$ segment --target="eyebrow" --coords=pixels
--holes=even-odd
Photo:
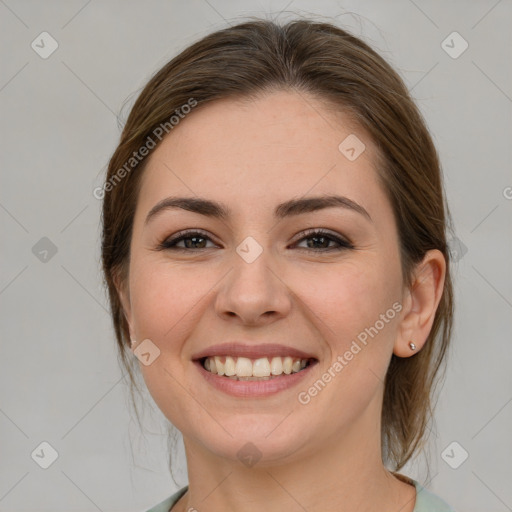
[[[357,212],[372,221],[370,216],[366,209],[354,201],[346,197],[337,195],[325,195],[327,196],[310,197],[290,200],[280,204],[275,209],[274,216],[279,219],[316,211],[328,208],[339,207]],[[181,209],[209,217],[227,220],[232,217],[232,212],[230,208],[223,204],[212,200],[202,198],[182,197],[168,197],[159,202],[151,209],[146,218],[145,225],[158,214],[166,210],[177,209]]]

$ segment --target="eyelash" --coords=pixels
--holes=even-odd
[[[352,243],[325,230],[321,229],[311,229],[304,232],[303,237],[295,243],[299,243],[307,239],[317,237],[326,238],[341,245],[338,247],[316,250],[314,249],[300,248],[308,252],[312,252],[323,253],[336,251],[340,251],[348,249],[355,249]],[[197,231],[182,231],[177,233],[174,237],[166,239],[158,245],[158,250],[168,250],[188,252],[194,252],[209,249],[207,248],[193,249],[182,247],[177,247],[176,244],[185,239],[193,238],[197,235],[206,240],[213,241],[212,239],[203,232],[195,230]]]

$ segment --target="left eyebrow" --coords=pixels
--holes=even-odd
[[[354,211],[364,216],[369,220],[373,222],[368,212],[364,207],[352,200],[344,196],[333,195],[295,199],[282,203],[276,207],[274,215],[278,218],[284,218],[289,216],[298,215],[305,213],[312,212],[327,208],[340,207]]]
[[[354,211],[366,217],[369,221],[373,222],[367,210],[359,204],[347,197],[335,195],[322,196],[296,199],[290,200],[280,204],[275,208],[274,217],[281,219],[288,217],[316,211],[327,208],[340,207]],[[160,212],[171,209],[182,209],[206,216],[225,220],[233,216],[230,208],[223,204],[215,201],[202,198],[184,197],[168,197],[156,204],[150,211],[145,220],[145,225]]]

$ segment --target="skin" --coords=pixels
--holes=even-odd
[[[149,391],[164,415],[182,432],[188,464],[189,490],[172,510],[224,511],[381,511],[413,512],[416,493],[413,487],[397,479],[381,463],[380,421],[385,375],[392,354],[407,358],[420,351],[431,329],[444,284],[445,260],[438,250],[429,251],[417,268],[411,289],[404,286],[401,271],[398,235],[390,203],[376,177],[374,145],[367,134],[344,114],[336,114],[310,95],[288,91],[275,91],[249,101],[226,99],[198,108],[181,121],[151,155],[143,179],[135,214],[128,281],[118,287],[135,348],[149,338],[161,352],[151,365],[139,365]],[[283,343],[315,354],[319,361],[306,382],[267,398],[240,399],[223,394],[207,383],[192,363],[191,355],[214,344],[241,339],[258,343]],[[357,335],[376,322],[397,301],[403,308],[306,406],[297,401],[297,392],[307,390],[348,348]],[[273,217],[274,206],[290,199],[334,193],[345,196],[365,207],[372,220],[352,210],[336,207],[278,220]],[[146,215],[158,201],[172,195],[213,199],[228,205],[234,216],[224,221],[179,209],[163,211],[144,226]],[[323,253],[301,235],[307,228],[324,228],[342,237],[348,237],[356,248]],[[159,243],[181,230],[195,228],[205,231],[210,239],[200,239],[186,252],[156,250]],[[352,132],[366,144],[366,150],[354,161],[349,161],[337,147]],[[236,247],[249,235],[262,246],[263,253],[250,265],[236,253]],[[261,452],[261,459],[251,468],[241,462],[236,453],[249,441]],[[411,339],[418,346],[415,352],[408,347]],[[337,242],[321,242],[337,248]]]

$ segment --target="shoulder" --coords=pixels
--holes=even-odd
[[[145,512],[168,512],[171,508],[183,495],[189,489],[187,485],[172,495],[161,502],[155,505],[151,508]]]
[[[442,498],[425,488],[415,480],[411,479],[415,486],[417,494],[416,497],[416,503],[413,512],[455,512],[453,508],[445,502]]]

